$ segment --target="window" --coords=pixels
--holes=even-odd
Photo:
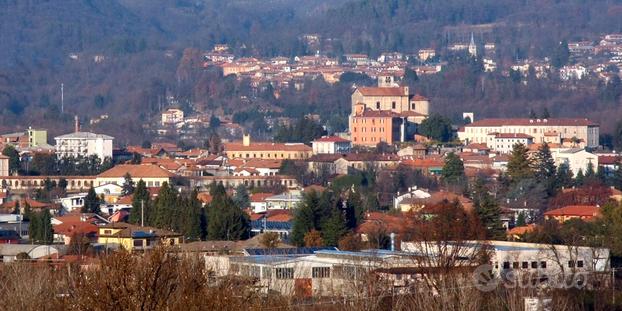
[[[262,267],[262,278],[265,279],[271,279],[272,273],[272,269],[268,267]]]
[[[326,278],[330,277],[330,267],[313,267],[312,270],[312,277],[315,278]]]
[[[411,109],[414,110],[415,110],[415,105],[413,102],[411,105]]]
[[[294,273],[294,269],[292,268],[276,268],[275,270],[276,278],[279,279],[293,279]]]
[[[568,262],[568,267],[570,268],[574,268],[575,264],[575,262],[571,260],[569,261]]]
[[[533,269],[537,269],[538,265],[537,261],[532,261],[531,264],[531,268]]]
[[[394,100],[392,103],[392,109],[396,109],[396,103]]]
[[[579,268],[583,268],[584,266],[584,262],[582,260],[578,260],[577,263],[577,267]]]
[[[112,234],[112,230],[104,230],[104,234],[108,235]]]
[[[547,263],[546,265],[546,261],[541,261],[540,264],[540,268],[545,269],[546,269]]]
[[[510,263],[508,262],[503,262],[503,269],[510,269]]]
[[[524,269],[528,269],[529,267],[529,262],[525,261],[523,262],[522,263],[521,268]]]
[[[133,246],[136,247],[143,247],[143,240],[134,240],[133,242]]]
[[[380,103],[378,100],[376,103],[376,109],[380,109]]]
[[[512,267],[514,269],[518,269],[519,267],[519,262],[513,262]]]

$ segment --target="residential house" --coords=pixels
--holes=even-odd
[[[170,108],[161,114],[161,122],[163,126],[176,125],[174,124],[182,123],[184,120],[184,114],[183,110],[174,108]]]
[[[572,148],[568,149],[551,149],[551,153],[557,167],[564,163],[572,171],[574,175],[577,175],[580,170],[585,174],[591,164],[591,166],[595,173],[597,169],[599,164],[599,157],[581,148]]]
[[[98,227],[98,243],[103,244],[108,248],[122,248],[129,251],[143,251],[151,249],[158,245],[168,245],[173,246],[183,243],[183,238],[181,234],[161,229],[150,227],[143,227],[126,223],[113,223]]]
[[[600,206],[582,205],[570,205],[561,208],[550,210],[544,213],[545,219],[549,220],[554,219],[561,223],[565,222],[571,219],[591,220],[595,218],[600,216]]]
[[[492,144],[491,149],[497,152],[505,154],[511,153],[513,149],[515,144],[522,144],[527,146],[533,143],[533,137],[527,134],[521,133],[491,133],[494,137],[492,140]]]
[[[123,185],[125,181],[126,174],[129,174],[135,184],[142,180],[146,183],[147,187],[160,187],[165,182],[170,184],[171,180],[175,175],[164,169],[156,165],[142,164],[138,165],[124,164],[122,165],[117,165],[110,169],[98,175],[95,180],[95,185],[100,186],[108,184]]]
[[[95,154],[100,159],[112,158],[113,154],[113,137],[106,135],[87,132],[76,132],[55,137],[56,145],[56,153],[59,158],[76,157],[87,157]]]

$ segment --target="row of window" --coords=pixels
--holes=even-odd
[[[508,128],[502,127],[498,128],[476,127],[470,127],[466,129],[467,133],[483,133],[487,134],[488,133],[514,133],[535,134],[540,133],[542,134],[546,132],[552,131],[556,131],[556,129],[546,128],[536,128],[530,129],[524,128]],[[564,127],[563,130],[563,134],[568,134],[568,128]],[[571,134],[577,134],[576,128]]]
[[[370,132],[385,132],[385,128],[384,127],[380,127],[376,128],[377,127],[371,127],[370,130]],[[361,132],[367,132],[367,128],[365,127],[361,127]],[[353,132],[356,133],[357,131],[357,127],[353,127]]]
[[[513,262],[509,262],[507,261],[502,263],[502,267],[504,270],[513,269],[539,269],[537,268],[543,269],[547,269],[547,261],[540,261],[538,266],[538,261],[525,261],[519,262],[517,261]],[[571,259],[568,263],[568,267],[571,268],[577,267],[578,268],[583,268],[584,264],[583,260],[579,260],[575,261]],[[495,263],[495,268],[498,269],[498,263]]]
[[[381,109],[381,104],[378,100],[376,103],[376,109],[379,110]],[[392,109],[396,109],[396,102],[394,101],[391,103]],[[411,103],[411,109],[414,110],[415,110],[415,104],[413,103]]]
[[[231,158],[264,158],[264,154],[262,153],[256,154],[258,153],[251,153],[253,154],[248,153],[242,154],[244,153],[233,153]],[[287,156],[288,159],[299,159],[297,158],[303,159],[307,157],[307,154],[303,153],[294,153],[292,158],[292,153],[288,153]],[[279,158],[279,154],[277,153],[271,154],[273,153],[266,153],[266,158],[282,159],[286,158],[285,157],[285,154],[281,153]]]
[[[382,137],[361,137],[360,140],[362,142],[368,142],[366,141],[372,142],[376,142],[387,141]],[[358,141],[357,137],[353,137],[353,141],[356,142]]]
[[[370,120],[372,124],[375,124],[376,120],[376,118],[353,118],[352,123],[356,124],[357,123],[367,124],[367,120]],[[378,118],[378,123],[383,124],[385,123],[386,118]],[[358,121],[360,120],[361,122]]]
[[[230,272],[232,273],[253,277],[266,279],[270,279],[272,277],[272,273],[271,268],[267,267],[262,267],[256,266],[246,265],[230,264]],[[288,267],[283,268],[274,268],[275,279],[294,279],[294,268]],[[312,267],[312,278],[329,278],[331,275],[331,267]]]
[[[44,180],[38,181],[40,180],[18,180],[12,181],[8,180],[8,181],[3,179],[1,183],[3,187],[11,186],[16,187],[29,187],[33,186],[36,187],[44,185]],[[68,180],[68,186],[72,187],[89,187],[93,185],[93,181],[84,180],[86,181],[78,180]]]

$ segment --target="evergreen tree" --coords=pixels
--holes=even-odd
[[[178,201],[178,193],[166,182],[164,182],[159,191],[157,199],[155,200],[153,212],[150,216],[152,225],[158,228],[170,230],[174,230],[174,226],[176,219],[175,214]]]
[[[29,221],[31,218],[33,214],[32,211],[30,204],[27,202],[25,202],[23,218],[24,221]]]
[[[566,188],[572,187],[574,184],[574,177],[572,172],[569,168],[567,164],[563,163],[559,165],[556,176],[556,189],[559,189],[563,187]]]
[[[532,119],[537,119],[537,116],[534,110],[532,109],[534,108],[531,108],[529,114],[529,118]]]
[[[564,41],[560,42],[553,55],[551,60],[551,64],[556,68],[560,68],[564,66],[568,63],[570,57],[570,53],[567,42],[566,40],[562,40]]]
[[[549,108],[545,107],[543,109],[542,115],[542,119],[548,119],[550,118],[550,114],[548,109]]]
[[[94,213],[99,214],[100,212],[100,203],[101,205],[100,199],[95,192],[94,188],[91,186],[84,200],[84,204],[82,208],[81,207],[81,212],[86,213]]]
[[[66,189],[68,185],[68,181],[64,178],[60,178],[58,183],[58,187],[63,190],[67,190]]]
[[[322,231],[322,235],[324,242],[326,246],[337,246],[339,241],[347,232],[347,228],[342,214],[340,210],[336,209],[333,212],[331,217],[323,224]]]
[[[351,230],[355,228],[363,222],[365,214],[364,205],[360,195],[359,191],[351,191],[349,194],[345,204],[345,209],[344,214],[347,228]]]
[[[124,175],[124,182],[122,186],[122,195],[125,196],[129,195],[133,193],[135,189],[135,184],[129,172]]]
[[[442,171],[441,176],[444,182],[451,184],[456,184],[464,181],[465,179],[464,165],[462,161],[454,152],[447,154]]]
[[[147,189],[146,184],[141,178],[137,184],[132,197],[132,209],[129,216],[129,222],[136,224],[141,224],[141,218],[144,214],[144,225],[150,225],[150,208],[151,204],[150,195],[149,191]]]
[[[184,200],[184,210],[180,232],[189,240],[200,240],[202,235],[201,221],[202,209],[202,205],[198,197],[198,193],[195,188],[190,195],[188,199]]]
[[[304,194],[302,202],[299,207],[295,212],[293,223],[292,233],[290,239],[294,245],[301,246],[305,245],[304,237],[309,231],[314,230],[319,227],[319,224],[316,217],[316,210],[319,205],[320,200],[317,192],[313,191],[312,192]]]
[[[48,209],[44,209],[40,214],[40,222],[41,230],[40,234],[41,234],[40,240],[45,244],[52,244],[53,240],[53,229],[51,221],[51,215],[49,210]]]
[[[575,178],[575,182],[574,182],[577,186],[581,186],[585,183],[584,182],[585,177],[582,169],[579,169]]]
[[[609,179],[606,174],[604,169],[600,166],[599,166],[596,173],[596,178],[600,183],[604,184],[608,184],[608,179]]]
[[[594,180],[596,176],[596,174],[593,163],[591,162],[589,162],[586,169],[585,176],[584,176],[586,180]]]
[[[513,148],[507,167],[507,175],[511,178],[512,182],[517,182],[523,179],[531,177],[533,174],[530,162],[527,155],[528,150],[526,146],[520,143],[518,143],[513,146]]]
[[[11,145],[7,144],[4,148],[2,152],[3,155],[9,157],[9,169],[10,173],[16,173],[19,171],[20,167],[20,157],[18,151]]]
[[[21,213],[20,208],[20,206],[19,201],[15,201],[15,206],[12,212],[12,214],[19,214]]]
[[[547,143],[545,143],[539,147],[538,151],[535,155],[533,165],[534,176],[535,176],[537,180],[544,184],[546,188],[549,195],[553,194],[555,190],[556,180],[556,175],[557,171],[554,160],[551,154],[550,149]]]
[[[235,195],[233,199],[236,205],[240,207],[241,208],[245,208],[250,207],[250,199],[249,194],[245,185],[243,184],[239,184],[236,188]]]
[[[219,199],[214,198],[210,205],[207,221],[207,237],[211,240],[239,240],[248,238],[250,233],[250,221],[248,215],[234,203],[232,199],[227,196]]]
[[[526,224],[525,214],[522,212],[521,211],[518,215],[515,226],[525,226]]]
[[[485,186],[483,180],[478,179],[473,187],[473,205],[477,215],[487,232],[486,233],[488,239],[503,239],[505,235],[505,230],[502,225],[500,218],[501,214],[501,210],[499,206],[492,196],[489,194],[488,190]]]

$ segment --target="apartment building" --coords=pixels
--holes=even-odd
[[[161,122],[163,126],[169,125],[173,125],[184,121],[184,114],[183,110],[174,108],[171,108],[161,114]]]
[[[599,125],[585,118],[565,118],[543,119],[510,118],[505,119],[483,119],[466,125],[458,130],[458,138],[467,145],[471,143],[482,143],[486,144],[491,148],[494,144],[495,134],[503,134],[516,133],[525,134],[533,137],[533,143],[542,143],[547,142],[547,135],[557,134],[562,139],[574,140],[579,142],[583,141],[587,147],[593,148],[599,146]]]
[[[55,147],[58,158],[77,157],[81,156],[86,157],[93,155],[97,155],[101,159],[112,158],[114,137],[106,135],[87,132],[77,132],[55,137],[56,145]]]

